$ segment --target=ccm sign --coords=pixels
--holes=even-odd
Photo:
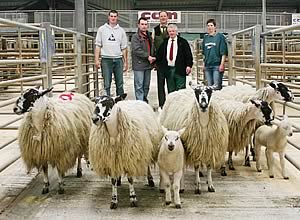
[[[148,19],[148,23],[159,23],[159,11],[139,11],[138,14],[138,20],[140,17],[144,17]],[[179,11],[168,11],[168,23],[181,23],[181,12]]]

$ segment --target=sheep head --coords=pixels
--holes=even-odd
[[[260,111],[258,111],[259,116],[256,117],[261,118],[261,120],[262,122],[264,118],[264,123],[267,125],[271,125],[271,121],[274,120],[273,110],[272,109],[269,104],[265,101],[257,100],[250,100],[250,101],[255,107],[260,109]]]
[[[173,130],[168,131],[165,127],[162,127],[162,128],[164,132],[163,143],[165,147],[167,147],[169,151],[177,150],[176,149],[176,147],[182,146],[182,143],[180,137],[184,132],[185,130],[185,128],[183,128],[178,131],[171,131]]]
[[[287,136],[291,137],[293,135],[293,131],[292,126],[288,119],[288,116],[287,115],[283,115],[283,119],[279,124],[278,126],[283,129],[286,133],[286,137]]]
[[[285,101],[292,101],[294,100],[294,96],[291,90],[289,90],[287,86],[286,86],[282,83],[278,83],[277,81],[273,81],[268,85],[274,89],[278,96],[277,98],[279,99],[283,99]]]
[[[192,85],[191,81],[190,84],[191,87],[194,91],[196,99],[199,105],[202,112],[206,112],[208,108],[212,93],[214,89],[214,87],[210,86],[205,86],[204,84],[200,85]]]
[[[36,100],[40,99],[39,98],[52,91],[53,88],[54,87],[43,90],[38,87],[34,88],[31,88],[26,90],[17,100],[13,109],[14,112],[19,115],[24,113],[27,112],[31,111],[32,108]]]
[[[112,109],[115,104],[116,103],[125,99],[127,95],[126,92],[125,94],[118,96],[114,98],[106,95],[98,97],[95,99],[96,105],[94,112],[92,116],[93,123],[97,125],[103,122],[105,122],[110,119]]]

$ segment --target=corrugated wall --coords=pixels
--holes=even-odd
[[[93,5],[97,5],[97,6],[102,8],[105,9],[110,9],[125,10],[129,10],[133,8],[134,7],[133,0],[88,0],[88,3]]]

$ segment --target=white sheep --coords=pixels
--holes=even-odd
[[[229,130],[228,145],[228,149],[229,155],[228,159],[229,169],[234,170],[232,159],[232,153],[235,152],[237,153],[244,149],[244,146],[250,142],[251,136],[255,128],[256,122],[269,122],[273,117],[271,108],[267,102],[258,100],[250,100],[249,103],[243,103],[239,101],[233,100],[226,100],[219,98],[218,93],[221,93],[223,91],[215,91],[213,94],[212,99],[217,102],[219,106],[224,114],[227,121]],[[225,165],[223,165],[221,169],[221,175],[226,177]]]
[[[163,127],[164,137],[162,138],[159,150],[158,159],[157,163],[158,163],[161,180],[163,187],[165,191],[165,202],[167,206],[172,202],[171,195],[171,183],[170,176],[173,182],[172,186],[174,193],[174,202],[176,208],[181,208],[180,196],[179,195],[181,185],[180,183],[183,175],[183,171],[185,163],[185,158],[183,145],[179,136],[184,132],[184,128],[178,131],[169,131]]]
[[[273,168],[274,164],[273,152],[277,152],[279,153],[282,175],[284,179],[288,179],[285,168],[285,151],[287,143],[287,136],[291,137],[293,133],[291,124],[288,120],[288,116],[284,115],[283,120],[277,123],[273,121],[274,126],[268,126],[264,125],[258,128],[255,134],[255,148],[257,157],[256,164],[257,172],[261,172],[260,156],[261,146],[266,146],[266,155],[269,172],[269,177],[274,178]]]
[[[99,176],[108,176],[112,177],[112,192],[111,209],[117,208],[118,201],[117,190],[117,183],[116,178],[123,175],[127,175],[129,183],[131,206],[137,206],[137,200],[133,185],[133,180],[132,176],[143,176],[147,173],[147,169],[150,164],[157,159],[159,143],[163,134],[162,129],[151,107],[143,101],[131,100],[121,101],[127,96],[125,94],[114,99],[107,96],[102,96],[98,98],[95,110],[93,116],[93,120],[94,124],[91,129],[90,140],[89,139],[90,160],[94,170]]]
[[[210,100],[213,88],[204,86],[193,86],[193,90],[189,89],[180,90],[169,94],[164,105],[160,120],[162,125],[168,129],[173,130],[177,130],[185,128],[185,131],[181,137],[185,146],[186,152],[187,165],[195,165],[196,171],[196,176],[195,185],[196,183],[195,193],[201,193],[201,189],[199,173],[199,165],[202,164],[207,165],[208,177],[208,192],[214,192],[215,190],[212,181],[211,173],[212,168],[219,167],[223,163],[228,144],[228,128],[226,119],[218,105],[218,104]]]
[[[44,184],[42,193],[49,193],[48,164],[57,169],[59,180],[59,193],[64,193],[63,182],[63,178],[66,172],[76,164],[76,160],[78,161],[77,172],[78,177],[82,177],[81,160],[83,155],[88,156],[88,147],[89,133],[92,122],[90,118],[93,108],[93,103],[84,95],[76,93],[66,93],[54,98],[49,98],[45,95],[53,89],[40,90],[34,88],[26,90],[18,99],[14,108],[14,113],[19,114],[26,113],[18,131],[18,140],[20,147],[22,158],[29,172],[33,167],[38,169],[42,168],[44,176]]]

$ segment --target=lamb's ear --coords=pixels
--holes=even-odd
[[[50,87],[52,88],[48,88],[44,90],[43,89],[40,93],[40,96],[42,96],[52,91],[54,87]]]
[[[178,131],[178,132],[180,136],[184,133],[186,128],[185,127],[181,129]]]
[[[164,133],[165,135],[168,131],[167,128],[166,128],[163,126],[161,126]]]
[[[268,84],[275,90],[276,90],[278,86],[276,85],[278,84],[277,81],[272,81]]]
[[[258,108],[260,107],[261,103],[257,100],[250,99],[250,102],[253,104]]]
[[[190,82],[189,80],[189,86],[194,90],[196,87],[191,80]]]
[[[125,93],[123,94],[118,96],[114,99],[115,103],[119,102],[120,101],[125,100],[126,96],[127,98],[127,93]]]
[[[100,101],[101,97],[96,97],[94,100],[95,104],[96,104]]]

